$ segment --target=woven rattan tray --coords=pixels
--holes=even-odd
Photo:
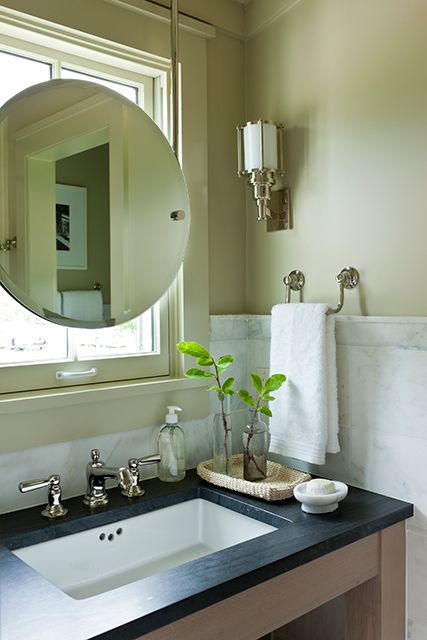
[[[213,460],[208,460],[200,463],[197,467],[197,474],[203,479],[208,482],[221,487],[260,498],[269,501],[273,501],[284,500],[293,496],[293,490],[295,486],[303,482],[310,480],[311,476],[309,474],[269,461],[267,463],[267,479],[254,482],[243,480],[243,454],[232,456],[232,477],[212,471]]]

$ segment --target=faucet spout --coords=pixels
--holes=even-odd
[[[124,467],[108,467],[99,459],[100,453],[98,449],[93,449],[91,453],[92,460],[86,466],[87,490],[83,502],[87,505],[92,508],[104,506],[108,503],[108,496],[105,489],[105,483],[107,479],[115,479],[119,487],[124,490],[129,490],[132,485],[133,480],[130,470]]]

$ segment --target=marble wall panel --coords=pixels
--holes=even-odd
[[[423,531],[417,532],[409,531],[407,536],[408,554],[408,609],[407,640],[425,640],[427,637],[427,614],[426,603],[427,569],[427,533]]]

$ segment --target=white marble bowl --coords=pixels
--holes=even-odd
[[[346,484],[338,481],[333,481],[333,485],[335,485],[335,491],[321,494],[310,493],[310,487],[307,491],[307,487],[312,480],[298,485],[294,489],[294,495],[297,500],[302,503],[301,507],[304,512],[314,514],[330,513],[338,508],[338,503],[346,497],[348,492],[348,488]],[[327,490],[330,491],[331,487]]]

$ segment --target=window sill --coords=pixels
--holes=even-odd
[[[183,378],[169,378],[145,379],[129,382],[111,383],[87,386],[78,386],[42,391],[23,392],[0,395],[0,415],[23,412],[34,411],[59,407],[96,402],[101,402],[105,400],[117,400],[130,397],[175,391],[181,391],[199,388],[207,388],[208,384],[205,380],[195,380],[182,377]]]

